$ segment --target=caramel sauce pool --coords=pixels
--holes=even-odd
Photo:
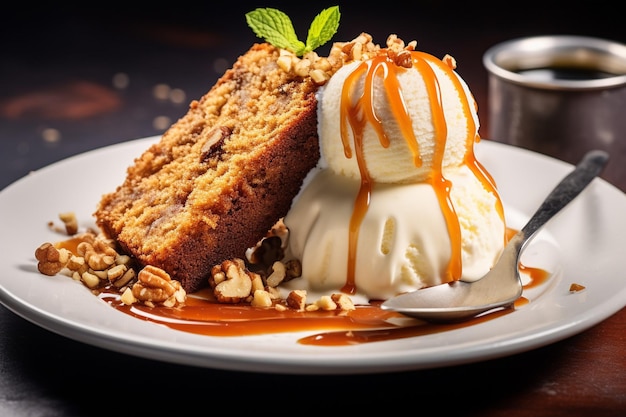
[[[205,290],[188,296],[184,306],[180,307],[149,307],[141,305],[126,305],[121,302],[117,289],[104,288],[99,295],[100,298],[118,310],[142,320],[160,324],[172,329],[200,335],[232,337],[309,331],[313,334],[298,339],[297,343],[305,345],[330,346],[342,346],[384,341],[421,336],[469,327],[473,325],[502,317],[529,303],[528,299],[520,297],[511,308],[502,309],[473,319],[456,323],[434,324],[407,317],[397,313],[380,309],[381,301],[373,301],[367,305],[357,305],[354,311],[298,311],[291,309],[280,311],[274,308],[258,308],[243,304],[237,305],[219,303],[213,300],[209,291]],[[530,282],[523,288],[531,288],[542,284],[549,278],[549,274],[543,270],[520,265],[521,272],[530,276]]]

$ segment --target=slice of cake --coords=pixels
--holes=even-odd
[[[167,130],[160,141],[149,148],[128,168],[126,180],[114,191],[103,196],[94,214],[98,225],[107,236],[115,240],[123,251],[133,256],[142,265],[151,265],[164,269],[190,293],[206,285],[212,266],[224,260],[243,256],[245,249],[256,244],[280,217],[286,214],[306,175],[318,162],[320,155],[318,141],[316,112],[317,108],[316,93],[320,85],[310,75],[302,76],[295,71],[284,70],[291,62],[282,58],[279,49],[267,43],[255,45],[238,59],[205,96],[191,103],[188,113]]]

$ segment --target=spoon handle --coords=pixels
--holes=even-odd
[[[571,173],[570,173],[554,188],[521,231],[524,237],[524,241],[528,241],[536,231],[540,228],[558,212],[576,197],[595,177],[599,175],[608,161],[609,157],[607,152],[600,150],[593,150],[586,153],[582,159]]]

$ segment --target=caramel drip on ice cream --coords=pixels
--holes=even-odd
[[[353,150],[349,141],[348,124],[352,131],[354,153],[358,164],[361,180],[349,227],[347,278],[342,291],[349,294],[356,293],[355,275],[358,237],[361,223],[369,207],[373,182],[365,162],[363,144],[363,131],[368,122],[377,133],[381,146],[387,148],[390,143],[381,120],[375,112],[373,100],[375,78],[381,77],[392,113],[413,156],[414,165],[419,168],[422,164],[419,142],[415,136],[410,115],[404,101],[397,75],[406,69],[397,65],[383,53],[371,59],[363,62],[347,77],[342,90],[340,123],[342,142],[346,158],[352,158]],[[447,225],[451,247],[451,255],[444,278],[447,282],[459,279],[462,273],[461,254],[461,234],[459,221],[450,199],[451,182],[443,176],[442,167],[448,132],[441,96],[439,82],[431,65],[435,65],[448,74],[462,102],[463,110],[467,123],[465,162],[488,190],[497,196],[493,180],[475,158],[473,152],[473,145],[479,138],[470,106],[464,89],[451,67],[431,55],[417,51],[411,51],[413,66],[421,75],[425,82],[429,99],[435,134],[435,146],[431,171],[428,178],[436,194]],[[354,95],[355,88],[364,74],[364,86],[362,95],[355,100]],[[500,200],[497,198],[501,215],[503,216]]]
[[[451,253],[450,258],[443,282],[449,282],[460,278],[462,273],[461,250],[461,231],[459,221],[450,198],[451,182],[444,177],[442,172],[444,155],[447,141],[448,132],[438,79],[433,69],[427,60],[438,66],[442,61],[435,60],[430,55],[420,52],[413,52],[413,67],[419,71],[425,82],[430,104],[435,136],[435,146],[431,171],[428,178],[436,194],[446,222],[450,239]],[[455,85],[460,97],[466,97],[462,90],[458,91],[458,86]],[[452,71],[448,66],[439,65],[445,71]],[[403,123],[411,123],[411,119],[399,121]],[[447,74],[452,78],[457,78],[452,74]]]
[[[475,157],[473,145],[481,140],[473,117],[473,113],[468,100],[464,98],[462,101],[464,115],[467,121],[466,151],[464,157],[464,165],[469,167],[482,184],[485,189],[493,194],[496,198],[496,209],[501,219],[504,220],[504,212],[502,203],[497,191],[495,182],[493,178],[483,166]],[[458,77],[454,76],[450,73],[450,78],[461,98],[467,97],[464,93],[464,89]],[[446,71],[451,72],[451,68],[442,62],[431,57],[431,62],[439,66]],[[503,239],[504,242],[508,241],[506,230]],[[474,106],[474,110],[477,110],[475,101],[473,101]]]
[[[452,68],[451,64],[445,65],[443,61],[437,60],[431,56],[428,59],[449,73],[451,81],[462,100],[463,111],[467,124],[466,148],[464,158],[464,165],[468,166],[486,190],[493,194],[496,198],[496,209],[501,219],[504,221],[504,212],[502,202],[497,191],[495,182],[493,178],[480,162],[475,158],[474,149],[474,143],[478,143],[481,139],[478,132],[469,101],[464,93],[464,89],[459,78],[452,73]],[[477,111],[477,106],[472,96],[472,103],[474,107],[474,111]],[[503,238],[503,242],[507,243],[506,229]]]

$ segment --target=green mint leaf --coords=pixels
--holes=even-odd
[[[340,17],[339,6],[334,6],[323,10],[317,15],[313,21],[309,29],[304,53],[312,51],[329,41],[334,36],[338,29]]]
[[[309,29],[306,44],[298,39],[291,20],[285,13],[273,8],[258,8],[253,11],[246,13],[245,17],[248,24],[258,37],[279,48],[288,50],[299,56],[303,56],[305,53],[313,51],[327,42],[332,38],[338,29],[340,17],[339,6],[334,6],[324,10],[315,17]]]
[[[290,18],[284,13],[276,9],[270,8],[258,8],[253,11],[246,13],[245,17],[248,24],[257,36],[277,47],[289,50],[297,54],[305,49],[304,43],[298,40],[297,36]]]

